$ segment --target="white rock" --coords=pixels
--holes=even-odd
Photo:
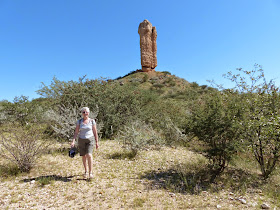
[[[33,180],[29,183],[34,184],[35,182],[35,180]]]
[[[221,205],[217,205],[217,208],[220,209],[221,207]]]
[[[239,199],[239,200],[242,204],[246,204],[247,203],[245,199]]]
[[[261,205],[262,210],[263,209],[269,209],[270,207],[268,204],[264,203]]]
[[[254,202],[250,204],[252,207],[256,207],[258,204],[255,202]]]

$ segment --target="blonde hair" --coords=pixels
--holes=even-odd
[[[83,107],[81,110],[81,112],[85,111],[89,113],[90,111],[88,107]]]

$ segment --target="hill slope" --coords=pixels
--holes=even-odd
[[[158,92],[164,95],[168,93],[181,91],[186,89],[186,88],[190,86],[190,83],[184,79],[178,77],[168,72],[159,72],[157,71],[147,72],[134,71],[122,77],[120,77],[114,80],[122,84],[130,83],[131,84],[139,85],[139,88],[147,89],[151,89],[158,90]]]

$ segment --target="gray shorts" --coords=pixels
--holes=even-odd
[[[94,143],[94,137],[90,137],[89,139],[83,139],[79,138],[78,140],[78,144],[79,148],[80,156],[83,156],[87,154],[91,154],[93,153]]]

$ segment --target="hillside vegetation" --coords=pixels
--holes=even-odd
[[[279,88],[271,81],[266,81],[262,68],[256,65],[253,71],[238,69],[236,73],[228,72],[225,77],[233,82],[233,88],[227,89],[217,86],[198,85],[194,82],[189,82],[168,72],[151,72],[147,73],[136,71],[115,79],[90,79],[83,77],[76,81],[61,81],[55,78],[50,85],[44,85],[37,91],[42,97],[31,101],[25,96],[16,97],[13,102],[4,101],[0,102],[0,119],[1,127],[0,148],[3,158],[0,163],[1,186],[10,193],[2,194],[0,205],[27,208],[56,208],[63,202],[65,208],[72,206],[83,208],[152,208],[156,209],[197,208],[217,208],[232,209],[241,208],[280,207],[280,176],[279,166],[280,144],[280,101]],[[95,152],[95,179],[90,182],[81,179],[82,170],[79,157],[71,159],[67,156],[68,140],[72,137],[75,127],[75,122],[81,117],[80,109],[85,106],[91,109],[90,117],[96,118],[99,134],[102,138],[100,150]],[[42,188],[45,194],[44,198],[37,194]],[[56,198],[54,193],[59,193],[62,197]],[[77,202],[83,200],[87,202]]]

